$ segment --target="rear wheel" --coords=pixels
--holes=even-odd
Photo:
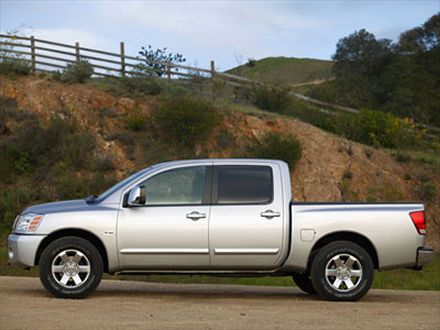
[[[85,239],[77,237],[65,237],[56,240],[48,245],[41,255],[40,264],[40,279],[43,285],[46,289],[57,297],[75,299],[84,298],[94,291],[99,284],[102,276],[103,268],[103,264],[101,256],[95,246]]]
[[[311,278],[312,284],[319,296],[327,300],[348,301],[354,301],[360,299],[367,293],[371,286],[373,281],[374,266],[370,256],[363,248],[356,244],[348,241],[340,241],[331,243],[319,250],[312,262],[311,273]]]
[[[295,283],[301,290],[309,294],[316,294],[316,292],[314,288],[313,287],[309,273],[294,273],[292,276]]]

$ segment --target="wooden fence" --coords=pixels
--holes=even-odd
[[[214,60],[210,64],[210,68],[201,68],[178,64],[162,62],[147,61],[141,57],[126,55],[124,42],[120,42],[120,52],[117,53],[79,46],[79,41],[72,45],[36,38],[33,36],[27,37],[0,34],[0,58],[13,60],[19,58],[30,63],[32,72],[52,72],[60,69],[64,69],[70,64],[76,63],[85,58],[93,66],[94,76],[109,77],[124,77],[128,75],[143,75],[142,71],[134,70],[141,64],[153,65],[157,64],[162,68],[160,74],[168,79],[177,78],[181,80],[194,78],[203,79],[217,77],[234,86],[241,86],[245,84],[262,84],[262,82],[253,80],[239,76],[216,71]],[[292,91],[289,95],[322,107],[322,112],[331,113],[328,109],[353,113],[358,113],[360,110],[320,101]],[[422,124],[417,124],[420,128],[426,128],[440,135],[440,128]]]
[[[34,36],[26,37],[0,34],[0,58],[13,60],[19,58],[30,63],[32,72],[52,72],[56,70],[65,69],[67,65],[79,62],[82,59],[86,59],[93,66],[94,76],[109,77],[124,77],[128,75],[143,75],[142,71],[136,69],[141,64],[153,65],[158,64],[162,69],[153,68],[160,71],[161,75],[169,79],[176,78],[211,78],[215,76],[224,79],[233,84],[248,83],[252,83],[252,80],[242,77],[216,71],[215,66],[215,62],[211,61],[209,69],[201,68],[178,64],[163,62],[155,62],[151,61],[147,62],[142,57],[126,55],[124,42],[120,43],[120,52],[117,53],[79,46],[79,41],[72,45],[36,38]]]

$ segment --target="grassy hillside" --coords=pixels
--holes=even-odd
[[[247,64],[241,65],[228,71],[230,73],[253,79],[266,81],[290,83],[295,84],[320,80],[325,80],[333,77],[331,71],[333,64],[331,61],[303,58],[273,57],[269,57],[260,60],[247,62]]]

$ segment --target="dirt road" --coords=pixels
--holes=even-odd
[[[128,328],[143,329],[299,329],[440,329],[440,292],[412,291],[372,290],[362,301],[355,303],[342,303],[324,302],[303,294],[297,288],[185,284],[169,284],[115,281],[106,280],[102,282],[97,292],[86,300],[67,300],[55,299],[44,290],[37,278],[0,277],[0,329],[124,329]]]

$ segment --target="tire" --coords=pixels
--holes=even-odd
[[[70,236],[57,239],[48,245],[43,252],[40,259],[40,279],[44,287],[55,296],[59,298],[76,299],[81,299],[86,297],[95,290],[101,281],[103,270],[103,263],[101,255],[94,245],[87,240],[77,237]]]
[[[313,260],[311,268],[311,279],[313,287],[319,296],[325,300],[342,301],[356,301],[363,297],[368,291],[372,285],[374,272],[374,266],[370,255],[361,247],[353,242],[345,241],[338,241],[329,244],[320,249]]]
[[[295,283],[300,289],[306,293],[311,294],[316,294],[316,292],[312,284],[309,273],[294,273],[292,276]]]

